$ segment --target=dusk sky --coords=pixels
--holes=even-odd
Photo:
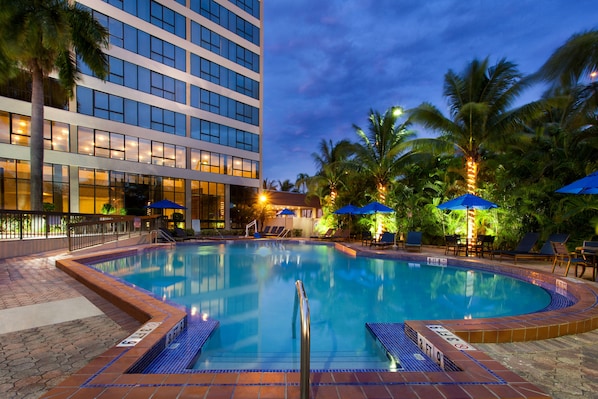
[[[450,68],[459,74],[475,58],[489,58],[491,66],[503,57],[517,65],[523,74],[534,73],[558,47],[574,34],[598,28],[598,3],[593,0],[271,0],[262,2],[264,9],[264,170],[262,179],[280,181],[288,179],[294,184],[298,173],[316,174],[312,153],[317,153],[322,138],[335,143],[343,139],[358,141],[353,124],[367,130],[370,109],[383,112],[391,106],[414,107],[427,100],[446,113],[446,102],[442,95],[444,75]],[[537,99],[543,91],[538,86],[521,97],[521,103]],[[432,135],[418,126],[413,126],[419,138]]]

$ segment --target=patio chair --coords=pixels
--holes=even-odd
[[[502,256],[509,257],[513,257],[518,254],[530,254],[539,237],[539,233],[527,232],[524,236],[519,243],[515,250],[509,251],[494,251],[493,254],[496,255],[500,255],[498,260],[502,260]]]
[[[587,260],[583,258],[575,257],[576,253],[574,252],[569,252],[567,248],[565,243],[561,242],[552,242],[551,245],[555,254],[553,263],[552,272],[553,274],[557,264],[561,267],[565,263],[565,271],[564,276],[567,276],[570,268],[571,264],[575,264],[575,276],[578,277],[578,266],[583,266],[582,276],[587,266],[593,267]],[[594,270],[594,278],[595,276],[595,268]]]
[[[485,252],[486,253],[490,254],[490,258],[493,259],[493,248],[495,237],[490,235],[478,235],[476,244],[474,245],[472,249],[476,256],[484,257]]]
[[[553,247],[551,243],[553,242],[566,243],[570,235],[566,234],[557,233],[555,234],[551,234],[544,244],[538,252],[531,252],[523,254],[516,254],[513,256],[515,265],[518,260],[549,260],[554,258],[555,254]]]
[[[370,245],[373,240],[373,237],[371,231],[367,230],[361,233],[362,246],[369,245]]]
[[[422,232],[409,231],[407,234],[407,237],[404,244],[404,248],[407,250],[415,250],[419,252],[421,252],[422,242]]]
[[[377,241],[372,240],[370,243],[370,247],[375,247],[386,248],[394,245],[395,243],[395,233],[386,232],[385,231]]]
[[[596,281],[596,275],[598,271],[598,241],[584,241],[583,246],[579,249],[581,254],[583,258],[587,261],[588,265],[581,265],[583,269],[579,277],[582,277],[585,272],[586,267],[589,265],[593,270],[593,281]],[[576,274],[577,276],[577,269]]]
[[[448,255],[451,251],[454,256],[459,255],[461,251],[465,252],[466,248],[466,244],[462,243],[459,235],[455,234],[445,236],[445,255]]]

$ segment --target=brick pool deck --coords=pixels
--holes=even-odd
[[[534,377],[533,384],[513,371],[517,365],[505,365],[492,357],[487,352],[504,361],[510,361],[508,350],[501,352],[499,343],[513,346],[513,351],[524,351],[543,342],[558,342],[578,335],[596,337],[594,330],[598,327],[598,289],[596,283],[576,278],[565,278],[545,272],[551,269],[545,264],[526,263],[517,267],[507,262],[492,262],[471,258],[476,266],[520,275],[533,280],[559,286],[578,299],[577,303],[569,308],[522,316],[495,319],[410,321],[406,323],[407,329],[432,345],[456,371],[426,372],[326,372],[311,374],[311,398],[548,398],[547,390],[552,390],[555,398],[591,397],[596,394],[598,363],[593,355],[579,365],[567,364],[572,376],[587,376],[577,388],[554,389],[544,381]],[[70,279],[58,270],[51,270],[50,259],[41,260],[53,275],[52,288],[33,271],[23,273],[13,269],[20,262],[5,262],[6,276],[0,273],[1,309],[21,306],[32,298],[48,301],[59,297],[73,287],[87,297],[95,296],[93,303],[104,302],[102,310],[117,324],[111,327],[114,336],[95,337],[95,342],[103,338],[106,351],[98,347],[88,363],[74,367],[61,375],[54,375],[54,380],[41,391],[44,398],[135,398],[299,398],[299,374],[271,372],[160,374],[126,373],[132,368],[164,346],[168,335],[179,330],[186,317],[185,311],[158,300],[78,263],[74,257],[60,256],[55,259],[59,267],[75,279]],[[421,254],[388,249],[375,252],[383,256],[408,258],[414,261],[426,261],[428,257],[447,259],[448,263],[463,262],[462,258],[447,257],[437,248],[425,248]],[[485,350],[459,350],[425,325],[440,324],[477,347],[476,343]],[[133,347],[119,347],[113,346],[146,322],[156,322],[160,325]],[[0,394],[4,389],[11,397],[26,397],[25,383],[21,382],[20,390],[0,383]],[[11,356],[17,357],[18,341],[8,346],[16,352],[10,355],[3,344],[1,355],[7,359]],[[591,338],[577,350],[595,352],[596,344]],[[351,252],[365,250],[358,244],[350,244],[340,249]],[[94,330],[92,325],[78,332],[84,334]],[[61,338],[54,336],[48,339],[48,345]],[[33,374],[28,381],[40,385]],[[539,345],[545,357],[547,345]],[[36,263],[33,257],[26,261]],[[79,329],[83,321],[75,324]],[[543,391],[538,385],[547,386]],[[47,293],[40,286],[48,288]]]

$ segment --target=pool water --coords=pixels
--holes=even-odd
[[[294,244],[264,241],[245,241],[235,243],[208,245],[180,245],[172,249],[146,251],[130,257],[99,263],[95,267],[151,292],[156,296],[185,306],[191,315],[218,320],[220,324],[203,348],[194,368],[201,370],[287,370],[299,368],[300,350],[300,324],[296,299],[295,281],[302,280],[308,297],[311,315],[311,369],[390,369],[391,363],[364,324],[370,322],[380,323],[422,319],[452,319],[496,317],[524,314],[542,310],[550,304],[552,296],[543,288],[506,276],[462,268],[435,266],[398,260],[348,256],[329,245]]]

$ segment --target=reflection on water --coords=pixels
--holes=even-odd
[[[267,362],[280,364],[280,368],[290,368],[299,358],[298,340],[293,338],[293,311],[296,280],[303,280],[311,309],[312,359],[320,355],[322,364],[334,364],[334,357],[361,356],[379,364],[388,362],[379,352],[365,327],[365,322],[402,322],[409,319],[448,319],[493,317],[528,313],[541,310],[550,303],[550,296],[544,289],[509,277],[472,270],[404,262],[395,260],[348,256],[327,245],[285,244],[272,242],[248,241],[242,243],[175,247],[170,250],[147,251],[131,257],[105,262],[94,266],[151,292],[157,297],[185,305],[191,314],[204,319],[211,318],[220,321],[220,326],[202,352],[201,367],[219,369],[224,366],[214,366],[220,359],[206,359],[206,354],[234,356],[235,369],[243,362],[250,364],[268,357]],[[347,364],[354,364],[356,368],[364,368],[363,364],[351,357],[339,368],[348,368]]]

